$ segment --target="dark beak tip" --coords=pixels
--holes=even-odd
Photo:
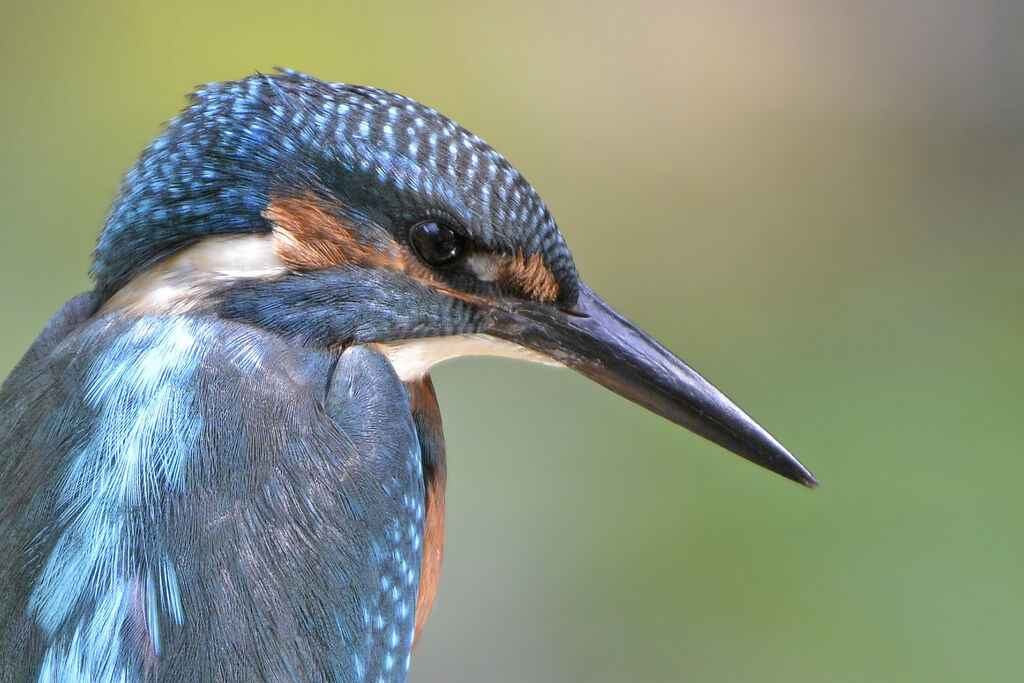
[[[794,479],[796,482],[801,484],[810,489],[815,489],[819,487],[820,483],[818,479],[811,473],[805,469],[802,469],[799,478]]]
[[[778,474],[788,479],[811,489],[817,488],[821,482],[795,458],[786,451],[785,457],[782,459],[773,463],[764,465],[769,469]]]
[[[807,468],[770,434],[747,417],[763,439],[760,444],[761,448],[757,449],[743,450],[738,449],[734,451],[743,457],[785,478],[812,489],[819,487],[819,481]]]

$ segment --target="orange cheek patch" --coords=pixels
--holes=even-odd
[[[292,197],[273,199],[262,214],[272,223],[275,250],[288,268],[298,271],[319,270],[343,263],[355,263],[376,267],[386,267],[398,270],[405,270],[405,257],[398,244],[388,236],[382,235],[378,244],[372,244],[353,235],[349,228],[312,198]]]
[[[553,274],[546,266],[540,253],[535,253],[527,259],[521,251],[514,257],[503,257],[500,264],[498,278],[502,283],[515,287],[537,300],[548,302],[556,300],[559,293],[559,286]]]

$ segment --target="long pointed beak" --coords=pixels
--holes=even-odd
[[[581,285],[579,300],[575,308],[569,311],[542,304],[520,303],[509,309],[495,308],[485,331],[492,335],[533,349],[575,370],[628,399],[757,464],[808,487],[818,486],[816,478],[770,434],[714,386],[632,323],[621,316],[587,288]]]

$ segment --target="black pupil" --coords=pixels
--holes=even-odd
[[[451,263],[461,255],[464,245],[464,238],[447,225],[434,221],[424,221],[413,226],[410,231],[410,241],[417,254],[427,263],[434,266],[439,266]]]

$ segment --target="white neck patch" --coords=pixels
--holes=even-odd
[[[286,274],[288,269],[275,250],[273,235],[249,235],[212,236],[154,266],[134,279],[108,299],[102,308],[103,312],[119,311],[131,315],[143,315],[155,312],[182,313],[202,303],[204,295],[218,286],[232,280],[250,278],[270,278]]]

